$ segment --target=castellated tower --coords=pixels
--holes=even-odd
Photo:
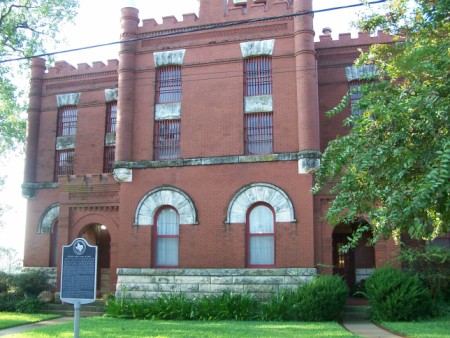
[[[122,8],[120,51],[107,62],[84,63],[74,66],[60,60],[47,69],[44,59],[33,59],[28,124],[27,155],[23,191],[28,200],[24,266],[46,270],[59,290],[61,248],[80,236],[98,247],[98,291],[121,293],[124,289],[134,297],[154,297],[164,293],[185,292],[192,296],[227,291],[253,293],[264,298],[284,288],[291,288],[317,274],[317,264],[333,265],[338,257],[334,254],[338,240],[350,230],[344,226],[335,232],[321,219],[332,196],[311,194],[315,172],[320,166],[320,154],[331,139],[348,131],[338,121],[325,118],[325,112],[338,103],[352,81],[364,70],[351,68],[360,48],[367,49],[373,42],[390,42],[390,37],[360,35],[356,40],[344,34],[335,42],[326,34],[314,43],[312,0],[199,0],[199,15],[188,13],[179,21],[172,15],[160,21],[139,18],[138,8]],[[384,262],[392,249],[389,242],[369,252],[356,251],[351,265],[323,272],[345,274],[350,285],[369,272],[376,262]],[[346,67],[350,67],[351,78],[346,78]]]

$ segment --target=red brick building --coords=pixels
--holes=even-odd
[[[321,218],[332,196],[311,194],[315,172],[320,164],[320,154],[335,136],[348,132],[338,118],[328,119],[324,113],[334,107],[354,82],[370,69],[351,67],[359,48],[366,49],[370,44],[391,42],[390,36],[361,34],[355,40],[345,33],[335,41],[327,31],[314,43],[313,14],[292,15],[312,11],[312,0],[200,0],[199,15],[187,14],[178,22],[175,17],[165,17],[161,25],[152,20],[139,21],[137,8],[123,8],[121,17],[122,39],[118,60],[73,66],[62,61],[47,69],[44,59],[33,59],[29,113],[27,157],[23,190],[28,202],[24,266],[56,270],[60,265],[61,248],[80,236],[99,246],[99,289],[106,291],[126,288],[136,296],[178,291],[194,292],[239,291],[272,292],[310,278],[321,269],[325,272],[344,274],[351,286],[389,258],[395,248],[390,241],[371,248],[362,245],[349,255],[339,255],[338,249],[351,231],[351,226],[329,227]]]

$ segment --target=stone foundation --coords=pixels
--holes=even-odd
[[[283,289],[294,290],[302,283],[309,282],[317,273],[316,268],[293,268],[271,269],[146,269],[118,268],[117,273],[118,278],[116,296],[120,297],[126,295],[135,298],[154,298],[166,294],[185,294],[188,298],[217,295],[225,292],[250,294],[259,298],[267,298]]]

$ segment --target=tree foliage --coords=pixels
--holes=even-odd
[[[75,16],[78,5],[78,0],[0,0],[0,156],[8,150],[13,149],[15,145],[24,143],[25,139],[26,119],[21,114],[24,110],[24,106],[19,103],[17,86],[18,82],[17,75],[19,68],[18,62],[4,62],[8,60],[19,57],[28,57],[45,52],[45,47],[56,40],[61,24],[70,20]]]
[[[370,13],[363,16],[358,25],[364,31],[382,30],[393,35],[396,42],[392,44],[374,45],[356,61],[356,65],[375,65],[377,70],[376,79],[360,87],[362,97],[356,104],[356,108],[365,112],[360,116],[351,116],[344,121],[350,128],[349,134],[330,142],[322,158],[322,166],[316,177],[315,193],[328,188],[336,195],[326,215],[326,219],[333,225],[364,216],[370,223],[355,233],[354,240],[358,239],[363,230],[372,230],[374,242],[381,238],[393,237],[399,241],[401,234],[407,232],[412,238],[429,240],[450,231],[450,86],[449,79],[450,63],[449,20],[450,0],[388,0],[384,14]],[[342,112],[349,100],[349,93],[339,105],[328,113],[331,117]]]

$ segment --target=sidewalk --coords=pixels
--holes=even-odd
[[[62,323],[73,321],[75,319],[72,317],[60,317],[62,318],[58,318],[50,320],[29,324],[19,326],[0,330],[0,336],[4,336],[22,333],[22,332],[35,329],[42,327],[49,326]]]
[[[374,324],[369,320],[368,315],[368,309],[367,302],[361,302],[361,300],[355,299],[349,299],[344,309],[342,325],[349,331],[357,335],[362,337],[373,338],[386,338],[403,337],[390,332],[389,332]]]

